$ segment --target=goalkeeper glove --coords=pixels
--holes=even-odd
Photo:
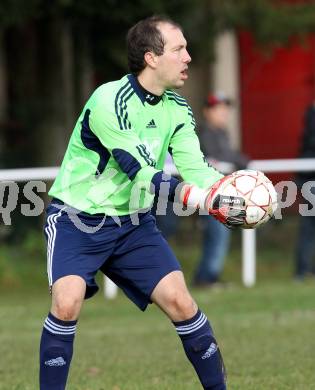
[[[230,174],[217,181],[209,189],[202,189],[194,185],[186,185],[183,187],[181,196],[183,204],[188,207],[198,208],[205,211],[229,228],[232,228],[243,225],[246,214],[245,205],[245,198],[237,196],[224,195],[224,190],[234,179]]]

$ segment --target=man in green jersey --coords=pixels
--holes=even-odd
[[[208,319],[200,310],[187,289],[179,263],[156,226],[149,209],[155,194],[161,199],[168,198],[186,207],[193,207],[212,215],[227,226],[241,225],[244,217],[243,200],[230,197],[222,204],[220,194],[221,189],[229,180],[207,164],[200,150],[192,112],[185,100],[172,89],[182,87],[187,77],[188,64],[191,60],[181,28],[175,22],[163,17],[151,17],[139,22],[128,31],[127,42],[130,73],[119,80],[101,85],[88,100],[75,126],[59,173],[49,193],[54,198],[48,208],[45,230],[47,241],[47,272],[52,295],[51,309],[44,323],[40,348],[40,390],[58,390],[65,389],[72,353],[76,326],[83,300],[94,295],[98,288],[95,281],[95,275],[99,269],[114,281],[141,310],[145,310],[148,304],[153,302],[171,319],[182,342],[186,354],[197,374],[204,389],[219,390],[226,389],[222,359]],[[170,151],[184,183],[162,172],[167,151]]]

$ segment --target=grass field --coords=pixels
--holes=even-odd
[[[290,226],[286,231],[270,224],[268,235],[264,230],[259,231],[258,250],[258,284],[252,289],[243,288],[240,281],[240,263],[239,236],[235,236],[225,271],[224,278],[232,282],[228,288],[213,290],[191,290],[202,310],[208,315],[215,330],[227,366],[229,390],[315,390],[315,306],[314,302],[315,280],[309,280],[303,284],[292,281],[292,256],[294,244],[294,228]],[[153,305],[143,314],[121,294],[113,301],[105,301],[101,292],[93,299],[86,302],[81,315],[77,333],[74,356],[67,390],[184,390],[201,388],[190,365],[187,361],[176,333],[169,321]],[[44,273],[45,261],[42,251],[35,239],[29,241],[28,245],[2,248],[0,252],[0,390],[38,390],[37,375],[38,345],[43,321],[49,309],[49,301]],[[184,228],[181,233],[184,244],[179,244],[176,238],[173,243],[189,280],[195,264],[192,260],[198,256],[199,246]],[[37,261],[42,255],[42,262]]]
[[[314,359],[315,355],[315,339],[314,282],[309,282],[302,285],[291,282],[272,283],[260,284],[250,291],[236,284],[224,290],[202,291],[193,291],[195,298],[212,321],[225,358],[228,373],[229,389],[242,390],[308,390],[315,389]],[[143,314],[121,294],[115,301],[104,301],[101,293],[94,299],[86,303],[80,320],[68,390],[94,390],[197,389],[201,388],[183,353],[178,337],[167,319],[153,305]],[[49,307],[48,295],[43,291],[37,293],[29,291],[23,294],[16,292],[0,293],[0,390],[37,390],[37,353],[42,321]]]

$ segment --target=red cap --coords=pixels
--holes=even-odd
[[[212,94],[210,93],[207,97],[205,104],[206,106],[211,107],[216,106],[214,105],[221,104],[232,105],[232,103],[231,99],[227,97],[222,93],[218,93]]]

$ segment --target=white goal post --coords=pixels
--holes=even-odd
[[[252,160],[248,165],[247,169],[254,169],[262,171],[267,174],[272,173],[290,172],[315,171],[315,159],[274,159],[272,160]],[[256,234],[255,230],[248,230],[244,229],[242,232],[242,281],[245,287],[251,287],[255,285],[256,279]],[[43,168],[30,168],[8,169],[0,170],[0,182],[24,182],[32,180],[38,180],[47,181],[54,180],[60,167],[45,167]],[[114,298],[117,293],[117,287],[109,278],[104,278],[104,295],[108,298]],[[218,169],[225,173],[232,171],[232,166],[228,163],[222,162],[218,164]],[[165,172],[176,175],[178,173],[173,163],[170,163],[165,166]]]

